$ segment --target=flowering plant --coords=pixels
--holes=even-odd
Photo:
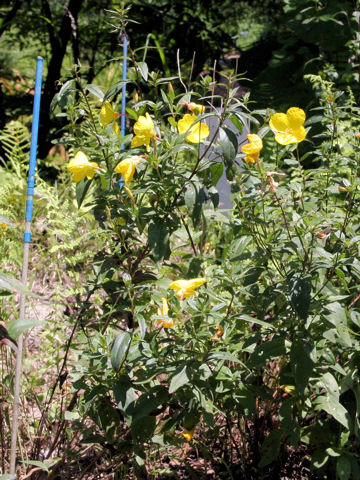
[[[358,226],[358,154],[355,145],[358,126],[355,120],[336,137],[334,126],[349,107],[348,102],[338,107],[324,95],[321,101],[323,140],[313,151],[310,142],[319,141],[304,124],[306,118],[304,109],[292,105],[286,113],[250,112],[246,101],[240,101],[229,86],[220,115],[212,106],[208,95],[214,90],[205,77],[198,88],[205,90],[203,99],[194,92],[179,92],[155,74],[140,77],[144,65],[131,71],[138,98],[127,107],[127,134],[123,139],[109,128],[100,136],[97,124],[108,125],[116,120],[110,103],[118,91],[113,87],[106,92],[93,89],[103,103],[97,116],[87,110],[69,142],[85,146],[68,165],[76,185],[77,202],[91,211],[101,230],[102,247],[94,257],[94,277],[88,281],[86,303],[96,291],[101,299],[100,313],[92,309],[93,320],[87,327],[90,348],[73,374],[74,387],[84,392],[81,401],[82,414],[92,419],[108,443],[117,447],[124,428],[129,429],[136,465],[145,468],[147,455],[154,445],[189,449],[195,443],[206,446],[202,437],[206,434],[220,439],[225,431],[235,446],[234,432],[248,444],[240,454],[243,476],[249,478],[248,460],[257,461],[258,468],[270,468],[285,451],[305,444],[316,452],[311,468],[332,468],[332,463],[354,467],[357,454],[353,443],[345,441],[358,430],[359,381],[354,369],[359,349],[357,230]],[[223,172],[231,183],[232,211],[219,211],[219,194],[215,188]],[[162,92],[155,102],[146,100],[138,89],[144,82],[153,93]],[[97,401],[105,398],[106,423]],[[209,115],[217,121],[214,133],[207,124]],[[240,130],[247,131],[240,146],[237,137]],[[308,112],[310,126],[319,119]],[[341,461],[332,456],[329,449],[335,449]],[[261,442],[251,440],[249,428]],[[317,445],[312,444],[312,434],[320,439]],[[87,429],[85,420],[79,428]]]

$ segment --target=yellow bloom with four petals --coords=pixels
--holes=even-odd
[[[168,310],[169,312],[168,304],[166,298],[162,298],[162,308],[158,307],[157,312],[158,315],[161,316],[168,316]],[[169,319],[164,319],[160,320],[160,324],[165,328],[170,328],[172,327],[174,323],[172,318],[167,318]]]
[[[155,137],[156,135],[154,124],[152,119],[148,113],[146,113],[145,116],[140,115],[137,121],[134,125],[134,130],[135,136],[132,140],[131,144],[131,148],[138,147],[144,145],[146,146],[146,151],[149,152],[150,150],[150,143],[151,139]]]
[[[299,143],[306,138],[306,131],[303,125],[306,118],[305,112],[301,109],[296,107],[292,107],[287,110],[286,114],[282,113],[276,113],[272,115],[269,122],[270,128],[274,131],[276,142],[282,145],[288,145],[294,143]]]
[[[117,173],[121,174],[123,178],[125,183],[130,183],[136,170],[136,166],[139,164],[143,157],[134,155],[129,157],[128,157],[118,163],[114,170]]]
[[[115,121],[120,117],[120,113],[114,111],[109,101],[106,101],[101,108],[100,113],[100,123],[102,126],[106,126],[112,122],[112,127],[115,133],[119,135],[120,135],[120,129],[118,123]]]
[[[96,162],[90,162],[87,156],[84,152],[80,151],[76,153],[75,157],[70,160],[67,166],[68,171],[73,174],[73,181],[78,183],[86,177],[89,179],[92,179],[97,171],[101,170],[99,166]]]
[[[178,280],[173,282],[169,285],[169,289],[176,290],[177,297],[181,300],[190,296],[197,296],[195,289],[204,284],[206,280],[205,278],[197,278],[189,280]]]
[[[263,147],[263,142],[261,138],[257,135],[255,134],[248,134],[247,136],[249,143],[247,144],[242,146],[242,151],[246,154],[245,161],[245,162],[250,163],[254,163],[258,161],[259,153]]]
[[[204,139],[210,135],[210,131],[208,126],[202,122],[193,123],[197,120],[197,115],[185,114],[183,118],[178,121],[178,130],[180,134],[188,133],[185,140],[192,143],[202,143]]]

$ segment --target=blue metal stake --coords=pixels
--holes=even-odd
[[[35,183],[35,177],[37,154],[37,148],[39,124],[40,105],[42,80],[43,58],[37,57],[33,111],[32,129],[29,167],[25,221],[24,243],[23,254],[22,277],[22,284],[27,286],[27,278],[29,255],[29,249],[31,238],[31,226],[33,207],[33,199]],[[18,349],[16,361],[16,367],[14,387],[14,397],[12,426],[10,460],[10,474],[14,475],[13,480],[15,480],[16,470],[16,453],[18,425],[18,417],[20,398],[20,386],[23,340],[22,334],[17,338]],[[24,319],[26,299],[26,295],[21,292],[20,301],[20,321]]]
[[[125,135],[126,121],[126,82],[122,86],[121,112],[121,136],[123,139]],[[123,37],[123,61],[122,76],[122,80],[125,82],[127,77],[127,56],[128,42],[127,37],[125,34]],[[122,151],[124,149],[124,145],[122,145],[121,147]]]
[[[122,85],[121,108],[121,138],[123,139],[125,135],[126,125],[126,83]],[[125,82],[127,77],[127,59],[128,39],[125,33],[123,36],[123,57],[122,76],[122,80]],[[119,187],[122,188],[125,182],[122,177],[119,182]],[[125,147],[123,143],[121,146],[121,150],[124,150]]]

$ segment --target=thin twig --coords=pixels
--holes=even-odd
[[[180,56],[179,58],[180,53],[180,49],[178,49],[177,52],[177,58],[178,74],[180,83],[182,84],[184,88],[186,93],[187,93],[187,88],[185,84],[182,79],[181,75],[180,60]]]
[[[181,218],[183,224],[185,228],[189,238],[194,254],[197,255],[197,250],[192,238],[192,236],[188,226],[186,222],[183,214],[180,209],[177,209],[178,212]]]
[[[193,53],[193,55],[191,69],[189,77],[189,82],[188,80],[189,86],[190,89],[192,77],[193,73],[195,60],[196,52],[195,50]]]

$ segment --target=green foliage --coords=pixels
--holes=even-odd
[[[340,92],[320,77],[310,77],[321,105],[309,116],[306,142],[277,148],[268,127],[269,112],[248,112],[247,104],[236,98],[229,87],[224,98],[224,109],[221,115],[209,108],[212,86],[202,82],[203,99],[196,92],[178,93],[168,80],[152,74],[142,61],[129,81],[149,87],[151,99],[127,104],[130,118],[140,123],[149,112],[154,126],[148,151],[133,144],[133,128],[123,140],[116,134],[110,121],[108,126],[100,124],[100,109],[90,99],[99,95],[98,86],[82,87],[77,78],[77,96],[73,88],[64,88],[56,99],[68,114],[69,126],[64,137],[75,153],[79,148],[98,166],[93,179],[78,184],[78,203],[93,213],[102,247],[93,258],[94,275],[89,278],[85,303],[78,299],[81,315],[74,315],[75,326],[80,320],[88,338],[72,373],[74,391],[82,392],[77,420],[72,424],[88,441],[112,445],[115,463],[128,455],[139,469],[149,465],[152,450],[183,446],[182,434],[195,429],[195,443],[210,449],[221,431],[246,437],[247,449],[237,451],[245,477],[250,475],[252,463],[264,472],[281,462],[289,448],[308,446],[308,451],[315,449],[311,465],[325,476],[335,469],[339,478],[358,478],[359,382],[357,371],[359,314],[358,301],[359,262],[358,258],[358,139],[359,111],[351,94]],[[265,144],[259,163],[245,163],[240,172],[232,167],[239,156],[236,132],[224,125],[225,119],[235,117],[245,125],[248,117]],[[190,100],[207,105],[207,110],[196,119],[203,122],[211,115],[220,123],[215,137],[206,139],[203,146],[186,141],[187,134],[180,134],[177,126]],[[218,198],[212,193],[223,167],[231,179],[234,208],[227,217],[217,210]],[[120,175],[113,170],[120,161],[142,154],[129,185],[119,186]],[[169,290],[170,282],[205,277],[206,284],[197,288],[198,296]],[[99,96],[110,100],[116,111],[113,87]],[[101,301],[101,315],[89,299],[95,293]],[[89,434],[87,420],[93,421],[97,433]],[[312,147],[314,126],[318,126],[317,145]],[[168,299],[169,311],[163,308],[162,298]],[[81,346],[83,333],[78,332],[78,342]]]

